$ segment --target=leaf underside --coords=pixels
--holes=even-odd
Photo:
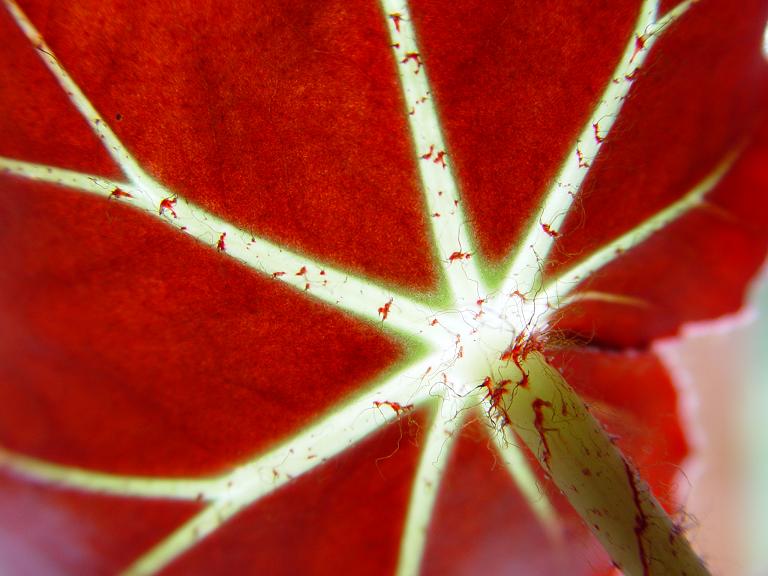
[[[212,6],[124,6],[96,0],[67,5],[5,0],[0,13],[0,71],[9,80],[0,90],[0,458],[0,564],[12,573],[278,573],[594,574],[610,569],[610,561],[536,464],[533,454],[502,439],[482,386],[484,361],[498,357],[519,333],[547,341],[546,355],[584,399],[670,512],[678,509],[679,466],[692,455],[681,422],[679,393],[651,344],[686,323],[734,312],[768,245],[768,129],[763,117],[767,75],[761,45],[768,7],[759,0],[686,2],[454,3],[409,2],[231,3],[221,14]]]

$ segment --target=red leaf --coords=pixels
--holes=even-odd
[[[506,358],[524,372],[520,350],[544,350],[673,512],[678,467],[690,452],[675,386],[649,346],[687,322],[735,312],[768,247],[768,124],[765,117],[768,71],[761,45],[768,9],[762,0],[663,2],[658,16],[648,2],[425,2],[232,2],[208,7],[174,2],[130,5],[104,0],[5,2],[1,10],[0,165],[0,460],[8,498],[0,498],[0,568],[12,572],[179,572],[438,573],[596,574],[610,570],[610,560],[526,452],[499,433],[488,365]],[[32,513],[18,530],[20,502]]]

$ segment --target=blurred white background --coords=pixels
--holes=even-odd
[[[757,310],[758,318],[749,331],[749,359],[744,398],[744,409],[746,414],[743,430],[747,449],[747,461],[748,479],[746,492],[745,513],[747,530],[748,554],[750,574],[754,576],[768,576],[768,269],[756,286],[752,294],[752,302]]]

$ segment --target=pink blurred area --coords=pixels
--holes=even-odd
[[[694,456],[683,465],[678,483],[682,511],[678,517],[713,573],[726,576],[763,576],[768,574],[768,555],[763,544],[768,522],[760,519],[768,513],[768,499],[763,495],[768,464],[768,439],[761,410],[768,402],[768,264],[752,287],[747,304],[740,313],[712,321],[687,325],[679,338],[661,342],[655,345],[681,388],[681,408],[687,425],[694,430]]]

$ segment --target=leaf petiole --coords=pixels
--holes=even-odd
[[[524,384],[506,388],[495,406],[496,416],[503,419],[503,428],[509,441],[515,441],[513,431],[521,438],[601,543],[619,569],[629,576],[709,576],[709,571],[693,550],[681,529],[673,522],[629,460],[622,455],[600,423],[593,417],[586,405],[555,368],[549,365],[541,352],[530,352],[520,365],[527,375]],[[512,362],[500,367],[501,378],[520,382],[519,369]]]

